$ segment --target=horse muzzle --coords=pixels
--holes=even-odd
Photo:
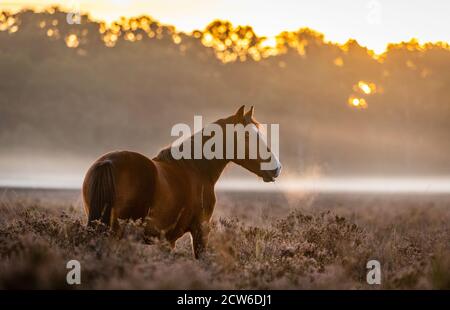
[[[275,182],[275,179],[280,175],[282,167],[281,164],[279,164],[276,169],[271,170],[267,170],[263,172],[262,177],[264,182]]]

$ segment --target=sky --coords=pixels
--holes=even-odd
[[[450,41],[450,0],[315,0],[212,0],[48,0],[0,0],[0,9],[16,9],[24,7],[33,7],[38,8],[52,4],[59,4],[72,9],[79,7],[82,12],[88,12],[94,19],[111,21],[122,16],[130,17],[144,14],[149,15],[163,23],[174,25],[178,30],[189,32],[195,29],[203,29],[208,23],[217,18],[228,20],[236,24],[251,25],[258,35],[271,37],[285,30],[296,30],[302,27],[308,27],[323,33],[326,39],[335,42],[344,43],[350,38],[356,39],[360,44],[381,53],[389,42],[409,41],[413,37],[418,38],[420,42],[435,41]]]

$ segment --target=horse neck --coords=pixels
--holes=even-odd
[[[207,159],[201,158],[203,159],[182,159],[183,163],[190,168],[191,168],[201,175],[203,177],[214,184],[217,182],[226,166],[228,163],[228,161],[224,159]]]
[[[194,159],[194,153],[192,153],[190,159],[183,159],[184,162],[189,166],[193,168],[203,177],[204,177],[214,184],[217,182],[226,166],[230,160],[222,159],[215,159],[217,158],[209,159],[204,159],[204,153],[201,159]],[[200,131],[193,135],[189,138],[191,145],[191,151],[194,152],[195,146],[194,140],[196,135],[200,135],[202,140],[204,137],[203,134],[203,129]],[[205,139],[202,142],[202,149],[205,142]]]
[[[173,158],[171,151],[171,147],[162,150],[154,159],[162,161],[176,164],[182,168],[191,170],[195,173],[200,175],[200,177],[207,180],[214,185],[216,183],[229,161],[225,159],[207,159],[203,158],[199,159],[193,159],[192,155],[190,159],[182,158],[177,160]]]
[[[226,160],[214,160],[209,164],[213,167],[211,167],[210,177],[214,184],[217,182],[226,166],[228,163],[228,161]]]

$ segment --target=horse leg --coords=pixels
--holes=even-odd
[[[190,231],[192,238],[194,255],[196,259],[199,259],[204,252],[206,248],[208,237],[209,231],[209,227],[208,223],[204,222],[205,223],[197,223],[192,226]]]
[[[160,240],[165,238],[165,234],[159,229],[158,229],[156,225],[151,218],[148,217],[144,219],[144,242],[147,244],[154,244],[155,239],[160,239]]]

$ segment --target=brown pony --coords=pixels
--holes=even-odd
[[[118,219],[143,219],[146,238],[159,237],[165,238],[173,247],[177,239],[189,231],[192,237],[194,254],[197,259],[205,249],[209,228],[209,223],[216,201],[214,187],[226,165],[231,161],[262,177],[265,182],[272,182],[279,174],[282,166],[276,158],[276,168],[272,170],[261,170],[261,163],[271,159],[262,160],[258,152],[256,159],[247,159],[249,152],[248,132],[245,137],[246,154],[244,159],[174,159],[171,152],[171,147],[165,148],[154,158],[150,159],[141,154],[129,151],[117,151],[108,153],[99,158],[90,168],[85,177],[82,189],[85,209],[89,223],[99,220],[115,229],[118,227]],[[246,114],[243,105],[236,113],[229,117],[214,122],[223,129],[224,141],[227,124],[240,124],[244,125],[253,124],[257,132],[258,124],[253,117],[253,106]],[[195,136],[191,136],[187,142],[193,145]],[[212,137],[207,136],[200,140],[204,143]],[[223,147],[224,155],[227,147]]]

